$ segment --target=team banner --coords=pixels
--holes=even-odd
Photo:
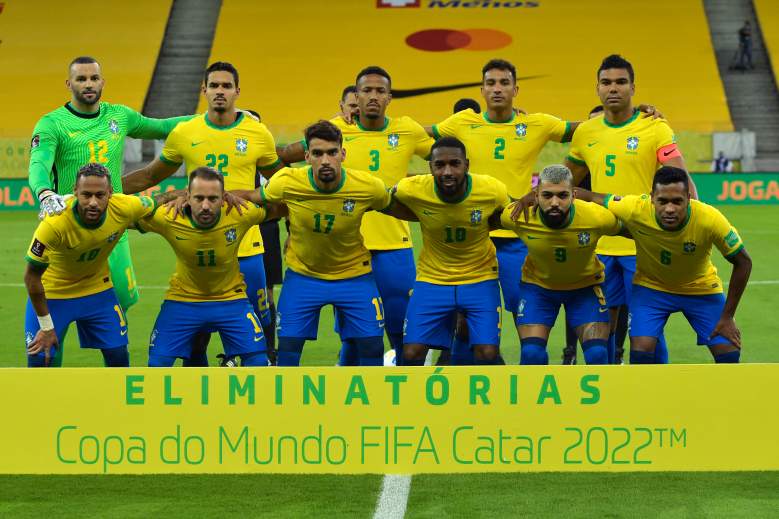
[[[737,204],[741,205],[756,204],[779,204],[779,173],[758,173],[718,174],[708,173],[706,174],[693,174],[692,176],[697,188],[700,199],[705,202],[714,205],[728,205]]]
[[[0,473],[297,473],[447,473],[537,471],[698,471],[779,470],[779,365],[749,364],[744,365],[582,366],[401,368],[129,369],[4,369],[0,375],[1,410],[6,424],[0,431]]]

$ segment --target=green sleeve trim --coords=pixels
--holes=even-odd
[[[432,130],[434,139],[437,140],[441,138],[441,135],[438,130],[438,126],[437,125],[433,125],[431,128]]]
[[[610,201],[612,200],[613,196],[612,194],[606,194],[606,195],[604,199],[604,207],[607,208]]]
[[[261,199],[263,202],[267,202],[267,199],[265,193],[264,187],[261,185],[260,184],[259,189]]]
[[[27,255],[26,254],[25,258],[27,262],[37,267],[45,269],[48,268],[49,264],[42,262],[36,260]]]
[[[566,159],[575,164],[582,166],[586,166],[586,161],[581,160],[574,157],[570,155],[569,154],[566,158]]]
[[[731,259],[740,253],[744,248],[743,242],[736,250],[726,256],[725,255],[726,259]]]
[[[306,153],[308,151],[308,147],[307,143],[305,139],[302,139],[300,142],[303,147],[303,148]]]
[[[278,159],[270,165],[262,166],[258,166],[258,169],[265,171],[270,170],[276,167],[281,164],[282,164],[282,162],[280,158],[276,158]]]
[[[563,143],[570,142],[572,139],[573,134],[572,125],[570,121],[566,121],[565,124],[565,130],[560,142]]]
[[[160,154],[159,158],[163,163],[174,166],[181,166],[182,163],[180,162],[173,161],[165,157],[164,155]]]

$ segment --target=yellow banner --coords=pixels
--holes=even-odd
[[[166,369],[70,369],[48,370],[4,369],[0,375],[4,427],[0,433],[0,473],[435,473],[538,471],[652,471],[779,470],[779,404],[779,365],[751,365],[725,366],[672,365],[662,366],[434,368]]]

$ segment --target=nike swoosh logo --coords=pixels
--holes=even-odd
[[[258,338],[256,337],[254,338],[254,342],[259,342],[263,340],[264,338],[264,336],[262,336]]]
[[[358,136],[355,136],[351,137],[345,137],[344,141],[349,142],[354,140],[360,137]]]
[[[645,235],[650,236],[650,234],[645,232],[641,230],[638,230],[638,233]]]
[[[122,336],[126,335],[127,334],[127,330],[124,330],[120,332]]]
[[[474,82],[418,88],[410,89],[392,89],[391,92],[393,98],[406,98],[435,93],[445,92],[460,89],[478,86],[482,86],[482,81]],[[531,76],[517,77],[517,81],[522,80],[540,79],[541,78],[547,77],[547,75],[535,75]]]
[[[534,236],[527,235],[526,238],[532,240],[540,239],[538,237],[534,237]]]
[[[199,142],[193,142],[191,143],[191,147],[195,147],[201,144],[206,141],[201,141]]]
[[[187,238],[179,237],[180,236],[175,236],[175,239],[179,241],[184,241],[188,240]]]
[[[593,141],[595,142],[589,143],[586,145],[589,147],[591,147],[598,143],[598,141]]]
[[[437,214],[436,213],[425,210],[424,210],[421,212],[425,215],[430,216]]]
[[[603,313],[609,310],[607,309],[609,308],[599,308],[599,313]]]
[[[475,129],[479,128],[483,126],[482,124],[471,124],[470,127],[471,129]]]
[[[67,132],[69,137],[71,138],[76,136],[80,134],[82,132],[80,131],[77,131],[73,132]]]
[[[672,151],[664,152],[663,155],[667,157],[668,156],[675,152],[677,150],[670,150]]]

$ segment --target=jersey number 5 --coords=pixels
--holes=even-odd
[[[614,176],[615,174],[616,166],[615,161],[617,155],[609,154],[605,156],[606,169],[605,174],[607,176]]]

